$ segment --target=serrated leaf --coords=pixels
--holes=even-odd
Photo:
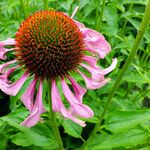
[[[107,130],[109,130],[114,133],[123,132],[123,131],[134,127],[140,124],[140,123],[144,123],[145,121],[150,120],[150,110],[139,110],[135,111],[115,111],[110,113],[106,118],[106,122],[105,126]]]

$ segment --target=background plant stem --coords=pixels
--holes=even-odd
[[[83,144],[82,148],[85,149],[89,142],[92,138],[97,132],[98,131],[99,131],[101,123],[102,123],[102,119],[103,120],[106,113],[110,104],[115,93],[123,77],[123,76],[131,63],[131,62],[136,54],[139,47],[141,41],[143,37],[147,27],[148,27],[150,20],[150,0],[149,0],[149,4],[148,2],[144,15],[144,16],[140,25],[140,27],[138,31],[138,33],[135,40],[133,47],[127,59],[127,60],[122,69],[117,77],[117,78],[112,88],[108,97],[108,99],[104,107],[104,109],[102,113],[102,114],[99,115],[99,121],[96,125],[93,131],[87,141]]]
[[[29,9],[27,7],[29,6],[24,4],[28,4],[28,1],[26,1],[26,3],[22,0],[19,0],[20,3],[24,13],[26,19],[28,16],[29,15],[27,10]]]
[[[61,138],[58,127],[56,120],[56,118],[55,114],[52,109],[52,105],[51,94],[50,95],[51,91],[51,83],[52,82],[48,81],[48,93],[47,91],[48,95],[49,111],[49,114],[50,124],[53,129],[55,136],[57,142],[59,146],[59,150],[63,150],[64,148],[63,149],[63,144]]]
[[[103,0],[102,3],[102,7],[100,12],[100,16],[99,13],[98,7],[99,8],[98,6],[96,14],[97,18],[96,16],[97,20],[96,25],[96,30],[99,31],[100,31],[101,26],[104,12],[106,0]],[[100,6],[100,3],[99,4]],[[99,17],[98,18],[98,16],[99,16]]]
[[[49,4],[48,6],[49,0],[43,0],[44,8],[46,10],[48,10],[49,6]]]

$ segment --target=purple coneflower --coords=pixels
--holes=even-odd
[[[0,42],[0,59],[5,60],[7,59],[6,52],[13,51],[15,59],[0,65],[0,89],[5,93],[14,97],[19,92],[25,82],[30,78],[32,80],[21,97],[21,100],[28,110],[29,110],[30,114],[21,124],[28,127],[34,126],[40,119],[40,115],[45,112],[45,109],[42,102],[43,81],[51,81],[51,90],[52,108],[54,112],[59,112],[66,118],[70,119],[83,127],[86,125],[84,121],[79,118],[91,118],[94,114],[90,107],[82,103],[82,99],[87,90],[85,89],[98,89],[111,80],[111,79],[103,77],[115,68],[117,60],[113,59],[111,66],[105,69],[103,69],[97,65],[97,61],[104,58],[111,50],[109,43],[105,39],[103,35],[91,29],[85,27],[83,24],[72,19],[75,13],[70,17],[61,12],[51,11],[46,10],[37,12],[27,18],[21,25],[16,34],[16,38],[12,39],[12,38]],[[81,87],[71,75],[72,72],[80,73],[85,82],[86,88]],[[70,106],[66,108],[63,103],[56,84],[58,81],[61,83],[62,91],[66,99]],[[10,75],[19,70],[24,71],[23,75],[16,81],[12,82],[9,79]],[[72,87],[71,89],[68,85],[69,81]],[[6,48],[6,46],[10,46],[14,48]],[[36,93],[36,87],[38,88]]]

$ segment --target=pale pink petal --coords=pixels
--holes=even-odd
[[[99,37],[99,39],[105,40],[104,36],[100,33],[94,30],[87,28],[80,28],[81,31],[85,39],[86,38],[90,38],[97,37],[95,38]]]
[[[93,80],[93,78],[90,78],[86,76],[86,75],[82,73],[78,70],[77,70],[79,73],[83,78],[86,84],[86,87],[89,89],[97,89],[105,85],[106,83],[110,82],[110,78],[106,78],[106,80],[103,76],[101,79],[104,79],[99,82],[98,79]]]
[[[70,18],[73,18],[77,12],[79,8],[79,6],[76,6],[76,7],[73,12]]]
[[[88,62],[86,63],[91,64],[89,65],[95,68],[97,68],[97,64],[96,66],[98,59],[95,57],[85,55],[82,59],[84,60],[82,61]],[[99,67],[98,66],[98,68],[99,68]]]
[[[112,59],[112,63],[109,67],[105,69],[101,69],[99,70],[99,74],[101,74],[105,75],[109,73],[113,70],[114,70],[117,64],[117,58],[113,58],[115,59]]]
[[[82,23],[75,20],[74,20],[76,24],[79,28],[85,28],[85,25]]]
[[[68,78],[70,81],[74,90],[75,94],[76,97],[79,102],[82,103],[82,99],[87,90],[79,85],[71,76],[68,76]]]
[[[36,123],[37,125],[37,123],[40,119],[40,117],[39,112],[37,106],[32,112],[21,124],[22,126],[31,127],[35,125]]]
[[[35,125],[40,119],[40,115],[45,112],[45,111],[42,101],[42,84],[43,84],[41,80],[40,83],[37,94],[35,102],[31,110],[31,114],[20,124],[27,127],[31,127]]]
[[[63,104],[57,88],[55,80],[52,80],[52,87],[51,91],[52,101],[52,105],[53,111],[61,113],[64,117],[70,119],[74,122],[78,124],[79,124],[79,125],[84,127],[86,125],[84,121],[80,120],[71,114],[64,106],[64,104]]]
[[[100,58],[104,58],[111,50],[111,46],[110,45],[105,39],[103,35],[96,31],[88,28],[85,28],[81,26],[81,27],[79,26],[81,32],[82,32],[84,39],[87,50],[88,50],[93,53],[96,54],[98,54]]]
[[[92,65],[92,67],[82,63],[80,65],[89,71],[92,76],[92,79],[95,81],[100,82],[104,80],[104,75],[108,74],[110,72],[115,68],[117,63],[117,59],[115,59],[117,58],[113,59],[111,66],[109,66],[109,67],[105,69],[101,69],[101,68],[97,66],[93,67]]]
[[[10,51],[12,51],[16,48],[7,49],[2,47],[0,47],[0,59],[5,60],[7,59],[6,53]]]
[[[93,37],[89,38],[86,38],[85,41],[86,46],[87,50],[88,50],[93,53],[98,54],[100,58],[104,58],[111,50],[111,46],[110,45],[105,39],[101,39],[101,37]]]
[[[5,72],[4,71],[2,75],[0,75],[0,80],[2,80],[2,81],[7,83],[11,83],[12,82],[8,80],[8,76],[9,77],[11,73],[13,73],[15,69],[19,67],[20,66],[17,66],[7,69]]]
[[[16,43],[15,39],[9,38],[8,39],[4,41],[0,41],[0,47],[10,45],[14,45]]]
[[[19,78],[21,79],[18,79],[15,83],[9,84],[1,80],[0,81],[0,89],[5,93],[9,95],[14,96],[18,93],[21,88],[29,75],[29,74],[30,73],[26,72]]]
[[[13,60],[6,63],[2,64],[0,64],[0,73],[3,74],[4,73],[4,69],[9,66],[9,65],[17,62],[17,60]]]
[[[93,117],[93,113],[94,114],[92,110],[87,106],[78,101],[77,99],[72,92],[66,83],[64,79],[61,79],[61,81],[63,92],[67,100],[70,104],[71,109],[69,110],[73,111],[71,112],[81,117],[85,118],[89,118]]]
[[[31,112],[31,111],[33,107],[34,93],[35,92],[37,79],[35,77],[31,82],[29,86],[27,88],[24,94],[22,95],[21,100],[28,110]]]
[[[3,47],[9,45],[14,45],[16,43],[14,39],[8,38],[10,39],[8,39],[4,41],[0,41],[0,59],[4,60],[8,58],[7,57],[5,54],[9,51],[15,50],[13,49],[15,48],[7,49]]]

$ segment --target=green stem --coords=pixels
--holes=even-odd
[[[49,6],[48,3],[49,5],[49,0],[43,0],[44,8],[46,10],[48,10]]]
[[[51,91],[51,83],[52,82],[48,81],[48,102],[50,107],[49,108],[49,114],[50,124],[53,129],[55,136],[57,142],[59,146],[59,150],[63,150],[63,148],[64,150],[63,145],[59,131],[56,120],[56,118],[55,114],[52,109],[52,105],[51,94],[50,95]]]
[[[98,19],[97,18],[96,26],[96,30],[99,31],[100,31],[100,29],[102,22],[104,12],[106,0],[103,0],[102,3],[102,7],[99,18],[98,15],[98,8],[96,14],[96,15]]]
[[[100,130],[100,126],[102,122],[110,104],[115,93],[123,77],[123,76],[131,63],[131,62],[136,54],[139,47],[141,41],[144,35],[145,31],[149,24],[150,20],[150,0],[149,0],[149,4],[148,2],[144,15],[144,16],[141,23],[139,30],[137,35],[132,49],[127,59],[127,60],[122,69],[117,77],[117,78],[112,88],[108,97],[108,99],[104,107],[104,109],[101,115],[99,115],[99,121],[96,125],[93,131],[87,141],[83,144],[82,148],[85,149],[88,144],[92,138],[97,132],[98,131]]]
[[[128,20],[126,19],[123,26],[123,29],[122,32],[123,30],[122,35],[124,36],[125,31]],[[133,4],[132,3],[129,7],[128,11],[129,11],[133,8]]]
[[[24,13],[26,19],[28,16],[28,11],[27,13],[28,8],[26,8],[25,3],[23,0],[19,0]]]

